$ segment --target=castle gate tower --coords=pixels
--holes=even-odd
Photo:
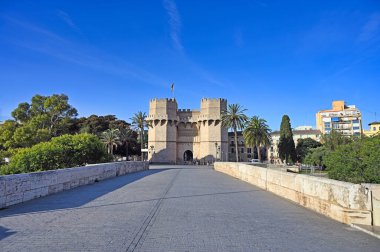
[[[151,99],[149,113],[147,120],[150,125],[148,132],[148,157],[149,161],[157,163],[171,163],[176,164],[193,163],[197,162],[202,164],[211,163],[217,160],[227,160],[228,154],[228,137],[227,128],[221,126],[221,112],[227,109],[227,100],[223,99],[211,99],[205,98],[201,100],[201,110],[178,109],[176,99]]]

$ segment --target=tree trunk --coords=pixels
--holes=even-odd
[[[142,150],[144,147],[143,139],[144,129],[142,128],[140,128],[141,133],[140,136],[141,150],[141,161],[143,161],[143,154]]]
[[[113,145],[111,145],[113,144],[109,145],[109,154],[113,155]]]
[[[236,162],[239,162],[238,146],[237,131],[237,130],[238,129],[234,128],[234,137],[235,141],[236,155]]]
[[[128,161],[128,141],[125,142],[126,146],[126,161]]]
[[[261,157],[260,144],[258,144],[256,145],[258,156],[259,161],[261,162]]]

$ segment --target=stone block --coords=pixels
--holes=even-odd
[[[6,197],[4,196],[0,196],[0,209],[7,207],[6,206]]]
[[[41,189],[39,187],[38,189],[34,189],[24,192],[23,197],[23,202],[24,202],[40,197],[40,193]]]
[[[70,170],[62,169],[58,171],[57,172],[57,184],[63,183],[62,184],[67,182],[70,181],[71,177],[71,175]]]
[[[5,180],[5,176],[0,176],[0,197],[5,195],[5,190],[6,192],[5,187],[5,183],[6,185]]]
[[[70,181],[63,183],[63,190],[67,190],[71,189],[71,181]]]
[[[75,187],[79,186],[79,179],[75,179],[71,181],[70,182],[70,188],[75,188]]]
[[[22,176],[23,174],[17,175],[19,174],[15,175],[12,175],[6,178],[5,181],[5,195],[9,195],[16,194],[21,192],[21,193],[25,190],[29,190],[31,186],[31,183],[29,179],[28,181],[29,176]]]
[[[56,184],[54,185],[50,185],[48,188],[48,194],[51,194],[56,193],[62,191],[63,191],[63,184]]]
[[[369,186],[370,192],[371,190],[372,199],[373,217],[373,225],[376,226],[380,226],[380,185],[378,184],[372,184]]]
[[[11,194],[6,196],[6,206],[12,205],[15,204],[21,203],[23,199],[23,193],[18,192],[18,193]]]
[[[47,178],[44,174],[44,172],[38,172],[34,173],[31,173],[30,175],[31,189],[35,189],[48,186],[50,182],[49,181],[48,176]]]

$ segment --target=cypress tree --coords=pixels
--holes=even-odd
[[[282,161],[286,160],[286,163],[293,162],[296,160],[296,156],[295,145],[293,138],[293,135],[290,122],[290,119],[288,115],[283,115],[282,120],[280,128],[280,138],[278,147],[279,149],[279,156]]]

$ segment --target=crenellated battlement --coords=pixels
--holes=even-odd
[[[202,98],[201,102],[220,102],[218,101],[223,102],[227,102],[227,100],[223,98]]]
[[[176,110],[180,113],[186,112],[185,113],[193,112],[195,110],[187,109],[180,109]]]
[[[212,108],[211,107],[215,108],[220,107],[221,109],[225,109],[227,105],[227,100],[222,98],[203,98],[201,101],[201,108],[203,109],[208,107]]]
[[[154,98],[149,101],[151,102],[176,102],[176,99],[174,98]]]

